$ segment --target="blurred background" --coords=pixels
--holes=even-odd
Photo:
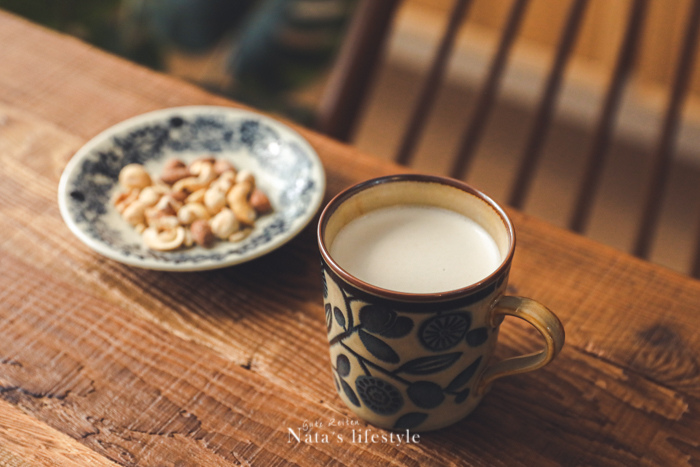
[[[308,123],[312,117],[315,102],[308,96],[316,92],[313,86],[321,81],[337,52],[357,0],[37,0],[0,0],[0,7],[55,29],[68,33],[94,45],[154,69],[176,75],[219,93],[268,111],[276,111],[302,123]]]
[[[0,0],[0,7],[79,38],[144,65],[189,80],[214,92],[310,126],[357,0],[49,0]],[[677,50],[691,0],[651,0],[634,78],[623,99],[611,152],[586,235],[623,251],[630,251],[641,214],[640,200],[650,168],[651,144],[663,116],[674,63],[667,50]],[[592,123],[602,104],[604,92],[624,30],[630,0],[591,0],[566,74],[560,98],[525,211],[565,228],[592,130]],[[547,75],[569,3],[559,0],[533,0],[529,5],[492,114],[467,180],[502,202],[518,165],[519,148],[526,140],[537,101]],[[394,21],[380,70],[352,144],[379,157],[392,159],[431,54],[436,46],[453,0],[404,0]],[[459,35],[444,86],[412,165],[422,171],[444,175],[487,69],[512,0],[475,0]],[[689,271],[700,231],[700,76],[693,72],[689,99],[683,109],[684,123],[679,133],[669,191],[665,195],[661,228],[657,231],[650,260],[681,272]]]

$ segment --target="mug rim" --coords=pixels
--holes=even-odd
[[[396,174],[370,179],[353,185],[343,190],[332,198],[325,206],[320,216],[317,227],[317,240],[321,257],[334,274],[357,289],[373,295],[391,300],[410,302],[431,302],[457,299],[469,295],[482,289],[506,274],[514,256],[515,244],[515,231],[511,220],[503,208],[491,198],[478,189],[462,181],[444,176],[421,174]],[[501,220],[506,230],[508,238],[508,249],[498,267],[487,276],[476,282],[461,288],[441,292],[421,293],[401,292],[383,288],[361,280],[344,270],[331,256],[325,243],[324,236],[326,227],[330,218],[341,204],[364,190],[381,184],[407,182],[436,183],[453,187],[477,197],[494,210]]]

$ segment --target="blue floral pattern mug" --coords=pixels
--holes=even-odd
[[[318,239],[321,258],[325,313],[334,383],[341,399],[360,418],[379,427],[395,430],[430,431],[455,423],[473,411],[496,378],[540,369],[556,356],[564,344],[564,330],[558,318],[544,306],[530,299],[505,295],[515,244],[514,228],[504,210],[485,195],[468,185],[452,179],[426,175],[396,175],[367,181],[354,186],[337,195],[324,209],[318,224]],[[383,289],[358,279],[341,268],[329,253],[333,240],[339,231],[352,220],[374,209],[405,204],[433,206],[452,210],[475,220],[493,237],[501,253],[502,261],[496,270],[486,278],[458,289],[439,293],[406,293]],[[533,325],[545,340],[544,350],[533,354],[509,358],[496,363],[491,361],[497,341],[499,326],[505,315],[517,316]]]

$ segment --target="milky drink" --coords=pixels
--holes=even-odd
[[[515,250],[515,232],[506,212],[483,193],[458,180],[424,174],[398,174],[367,180],[350,187],[336,195],[323,210],[318,223],[318,244],[320,253],[325,319],[334,383],[341,401],[363,421],[393,431],[425,432],[444,428],[468,416],[478,405],[494,381],[502,377],[537,370],[553,359],[564,345],[564,331],[558,318],[549,309],[532,299],[507,295],[508,279]],[[506,316],[514,316],[532,325],[543,338],[544,345],[540,353],[520,355],[493,360],[499,334],[499,326]],[[472,424],[495,422],[479,416]]]
[[[331,255],[340,267],[364,282],[393,291],[413,293],[437,293],[463,288],[484,279],[496,270],[502,261],[497,244],[481,225],[469,218],[450,210],[438,207],[418,205],[395,205],[374,210],[352,220],[339,231],[330,248]]]

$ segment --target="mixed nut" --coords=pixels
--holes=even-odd
[[[267,195],[257,186],[253,173],[247,170],[238,170],[226,160],[207,156],[197,159],[188,165],[178,159],[171,159],[167,161],[158,179],[154,179],[141,164],[131,163],[122,168],[119,175],[120,190],[114,199],[115,207],[122,217],[142,235],[144,245],[152,250],[169,251],[196,244],[208,248],[220,240],[235,242],[241,241],[249,235],[259,217],[273,210]]]

